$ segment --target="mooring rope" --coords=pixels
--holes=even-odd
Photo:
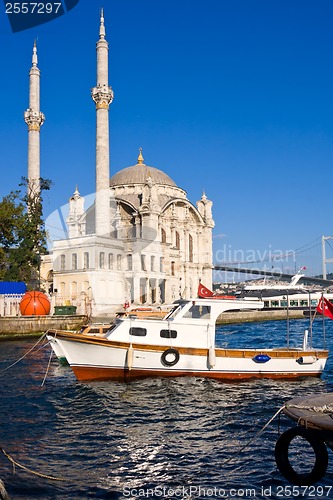
[[[58,481],[65,481],[65,479],[52,476],[40,473],[29,468],[20,463],[13,459],[13,457],[6,452],[1,446],[0,449],[2,452],[8,459],[13,465],[13,467],[16,466],[30,473],[46,479]],[[15,467],[14,470],[15,472]]]
[[[43,380],[41,384],[41,387],[43,387],[49,370],[52,358],[53,352],[52,348],[51,347],[49,359],[47,367]]]
[[[14,366],[26,357],[41,341],[43,339],[46,337],[46,336],[45,332],[38,340],[26,353],[13,363],[0,371],[0,373],[4,372],[8,370]]]
[[[257,438],[261,435],[264,431],[273,421],[283,410],[284,410],[285,406],[284,404],[269,420],[255,435],[251,438],[241,447],[237,450],[235,454],[221,463],[222,466],[226,464],[235,460],[241,452],[242,452]]]
[[[293,408],[298,409],[307,410],[315,412],[327,414],[328,413],[333,413],[333,406],[328,405],[318,406],[297,405],[292,404],[287,404],[286,407],[286,409]]]

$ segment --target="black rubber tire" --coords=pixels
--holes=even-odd
[[[317,432],[306,428],[302,426],[297,426],[289,429],[282,434],[277,441],[275,448],[275,458],[278,469],[285,478],[292,483],[299,486],[309,486],[319,481],[325,475],[328,464],[328,455],[326,446]],[[288,454],[290,442],[297,436],[299,436],[306,440],[311,446],[315,454],[315,463],[311,472],[304,474],[297,473],[290,464]]]
[[[161,362],[163,366],[167,367],[171,367],[177,364],[180,358],[179,352],[175,349],[173,348],[169,348],[162,353],[161,358]],[[170,361],[167,358],[168,355],[173,355],[174,357],[174,359]]]

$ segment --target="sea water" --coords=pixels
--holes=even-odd
[[[162,498],[172,499],[221,498],[286,498],[292,495],[302,498],[333,498],[333,459],[331,451],[327,475],[311,489],[293,490],[277,469],[274,458],[274,447],[280,432],[294,425],[287,417],[276,418],[258,437],[257,434],[285,402],[295,397],[331,392],[333,383],[333,364],[331,354],[322,378],[308,378],[300,381],[256,380],[228,383],[199,378],[154,378],[129,382],[78,382],[68,366],[61,366],[53,357],[47,372],[50,356],[50,346],[38,346],[25,356],[36,340],[25,340],[0,342],[1,426],[0,447],[20,464],[39,474],[35,475],[12,464],[1,452],[1,476],[12,499],[79,499]],[[216,329],[220,346],[241,347],[280,346],[286,344],[286,321],[221,326]],[[304,329],[309,327],[307,320],[292,320],[289,326],[289,343],[301,346]],[[322,320],[314,320],[313,344],[320,347],[322,338]],[[333,353],[333,321],[326,320],[326,343]],[[23,356],[22,360],[6,369]]]

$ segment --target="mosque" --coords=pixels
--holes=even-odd
[[[55,241],[49,255],[44,256],[41,268],[41,275],[44,280],[44,286],[51,289],[56,304],[66,303],[75,305],[80,313],[87,314],[87,306],[92,316],[107,316],[125,305],[158,306],[172,303],[175,299],[195,297],[200,279],[209,288],[212,284],[212,230],[214,223],[212,216],[212,203],[204,193],[195,206],[187,198],[187,194],[165,172],[145,164],[142,150],[140,150],[135,164],[119,171],[110,177],[109,152],[109,107],[113,100],[113,92],[108,82],[108,43],[105,37],[104,15],[102,10],[100,19],[99,38],[96,45],[97,55],[97,83],[90,93],[96,107],[96,182],[94,203],[86,209],[84,201],[77,188],[69,200],[69,208],[67,220],[67,238]],[[37,184],[40,177],[40,130],[45,118],[40,109],[40,75],[37,58],[37,48],[34,44],[30,77],[29,109],[25,113],[25,120],[28,126],[28,174],[29,184]]]

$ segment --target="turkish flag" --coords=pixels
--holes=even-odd
[[[213,297],[214,296],[213,292],[206,287],[200,283],[199,282],[198,291],[198,297],[201,298]]]
[[[322,296],[318,303],[316,310],[321,314],[331,319],[333,319],[333,304],[323,297]]]

